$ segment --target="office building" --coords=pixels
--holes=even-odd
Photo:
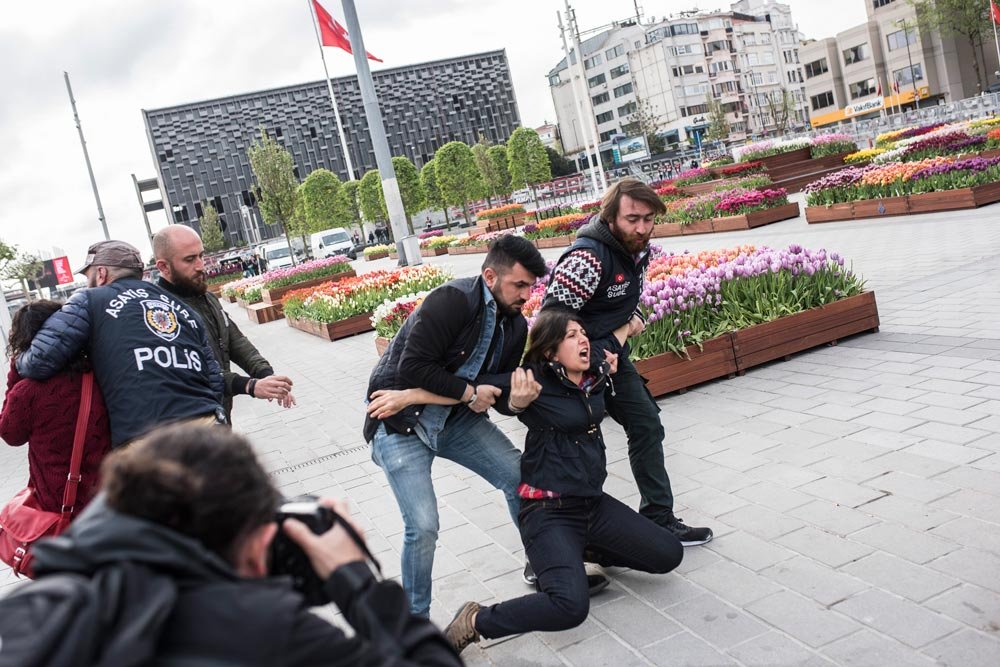
[[[157,109],[142,112],[166,210],[171,221],[192,224],[202,216],[202,201],[212,202],[219,214],[230,242],[253,242],[281,234],[281,230],[263,223],[254,194],[254,179],[246,152],[263,128],[293,155],[296,176],[301,180],[316,168],[327,168],[346,181],[348,177],[325,80]],[[482,134],[493,143],[503,143],[521,123],[505,52],[501,50],[372,72],[392,155],[409,157],[420,169],[440,146],[455,139],[473,145]],[[353,76],[332,79],[356,178],[376,166],[357,79]]]

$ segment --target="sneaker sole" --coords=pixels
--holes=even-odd
[[[529,578],[522,575],[522,580],[526,585],[534,587],[536,585],[537,581],[537,576],[533,579],[529,579]]]
[[[704,540],[690,541],[681,541],[682,546],[685,547],[698,546],[706,544],[714,539],[714,535]]]

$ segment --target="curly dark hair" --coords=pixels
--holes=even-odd
[[[38,332],[50,316],[61,309],[62,304],[52,300],[38,300],[26,304],[16,311],[12,319],[7,348],[8,357],[14,359],[29,349],[33,340]],[[85,356],[81,355],[73,361],[64,369],[74,372],[81,372],[90,368]]]
[[[583,328],[584,322],[576,313],[565,308],[557,307],[549,307],[540,311],[533,323],[530,333],[530,339],[523,360],[525,364],[536,365],[543,364],[556,354],[559,346],[566,337],[568,327],[570,322],[575,322]]]

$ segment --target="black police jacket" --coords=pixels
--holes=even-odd
[[[151,283],[131,278],[118,280],[108,285],[79,291],[57,312],[50,317],[36,335],[29,349],[17,357],[16,366],[22,377],[43,380],[52,377],[83,351],[88,353],[108,409],[113,447],[129,442],[160,424],[212,414],[224,419],[222,405],[223,381],[219,365],[209,345],[204,324],[196,312],[173,295]]]

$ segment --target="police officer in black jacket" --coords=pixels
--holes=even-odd
[[[224,406],[228,423],[232,423],[231,414],[234,395],[246,395],[271,401],[276,400],[286,409],[296,403],[291,391],[293,384],[288,376],[276,375],[270,364],[227,315],[217,297],[207,290],[204,262],[204,247],[198,234],[192,228],[179,224],[172,224],[159,231],[153,238],[153,251],[160,274],[157,284],[178,297],[199,313],[207,328],[208,340],[221,367],[225,383]],[[231,371],[231,362],[235,362],[249,377]]]
[[[627,337],[640,335],[646,324],[638,305],[649,260],[649,244],[655,217],[665,211],[664,203],[649,186],[635,179],[626,178],[613,185],[604,196],[599,214],[577,233],[576,241],[562,256],[554,269],[542,308],[561,307],[579,313],[589,335],[594,356],[602,360],[605,349],[619,356],[618,371],[615,377],[615,396],[608,396],[607,411],[627,432],[630,464],[641,495],[640,513],[672,531],[685,546],[705,544],[713,538],[710,528],[686,526],[673,512],[673,496],[664,461],[663,443],[665,432],[659,416],[659,408],[628,356],[628,342],[620,343],[613,332],[627,325]]]
[[[223,382],[220,368],[207,339],[204,323],[196,312],[172,294],[142,279],[143,264],[138,249],[123,241],[105,241],[90,246],[85,264],[78,272],[87,276],[89,289],[79,291],[70,298],[60,311],[51,316],[35,337],[30,348],[17,358],[17,370],[21,376],[44,381],[61,370],[83,350],[87,351],[108,409],[113,447],[125,445],[159,424],[189,420],[225,423],[225,413],[222,406]]]

